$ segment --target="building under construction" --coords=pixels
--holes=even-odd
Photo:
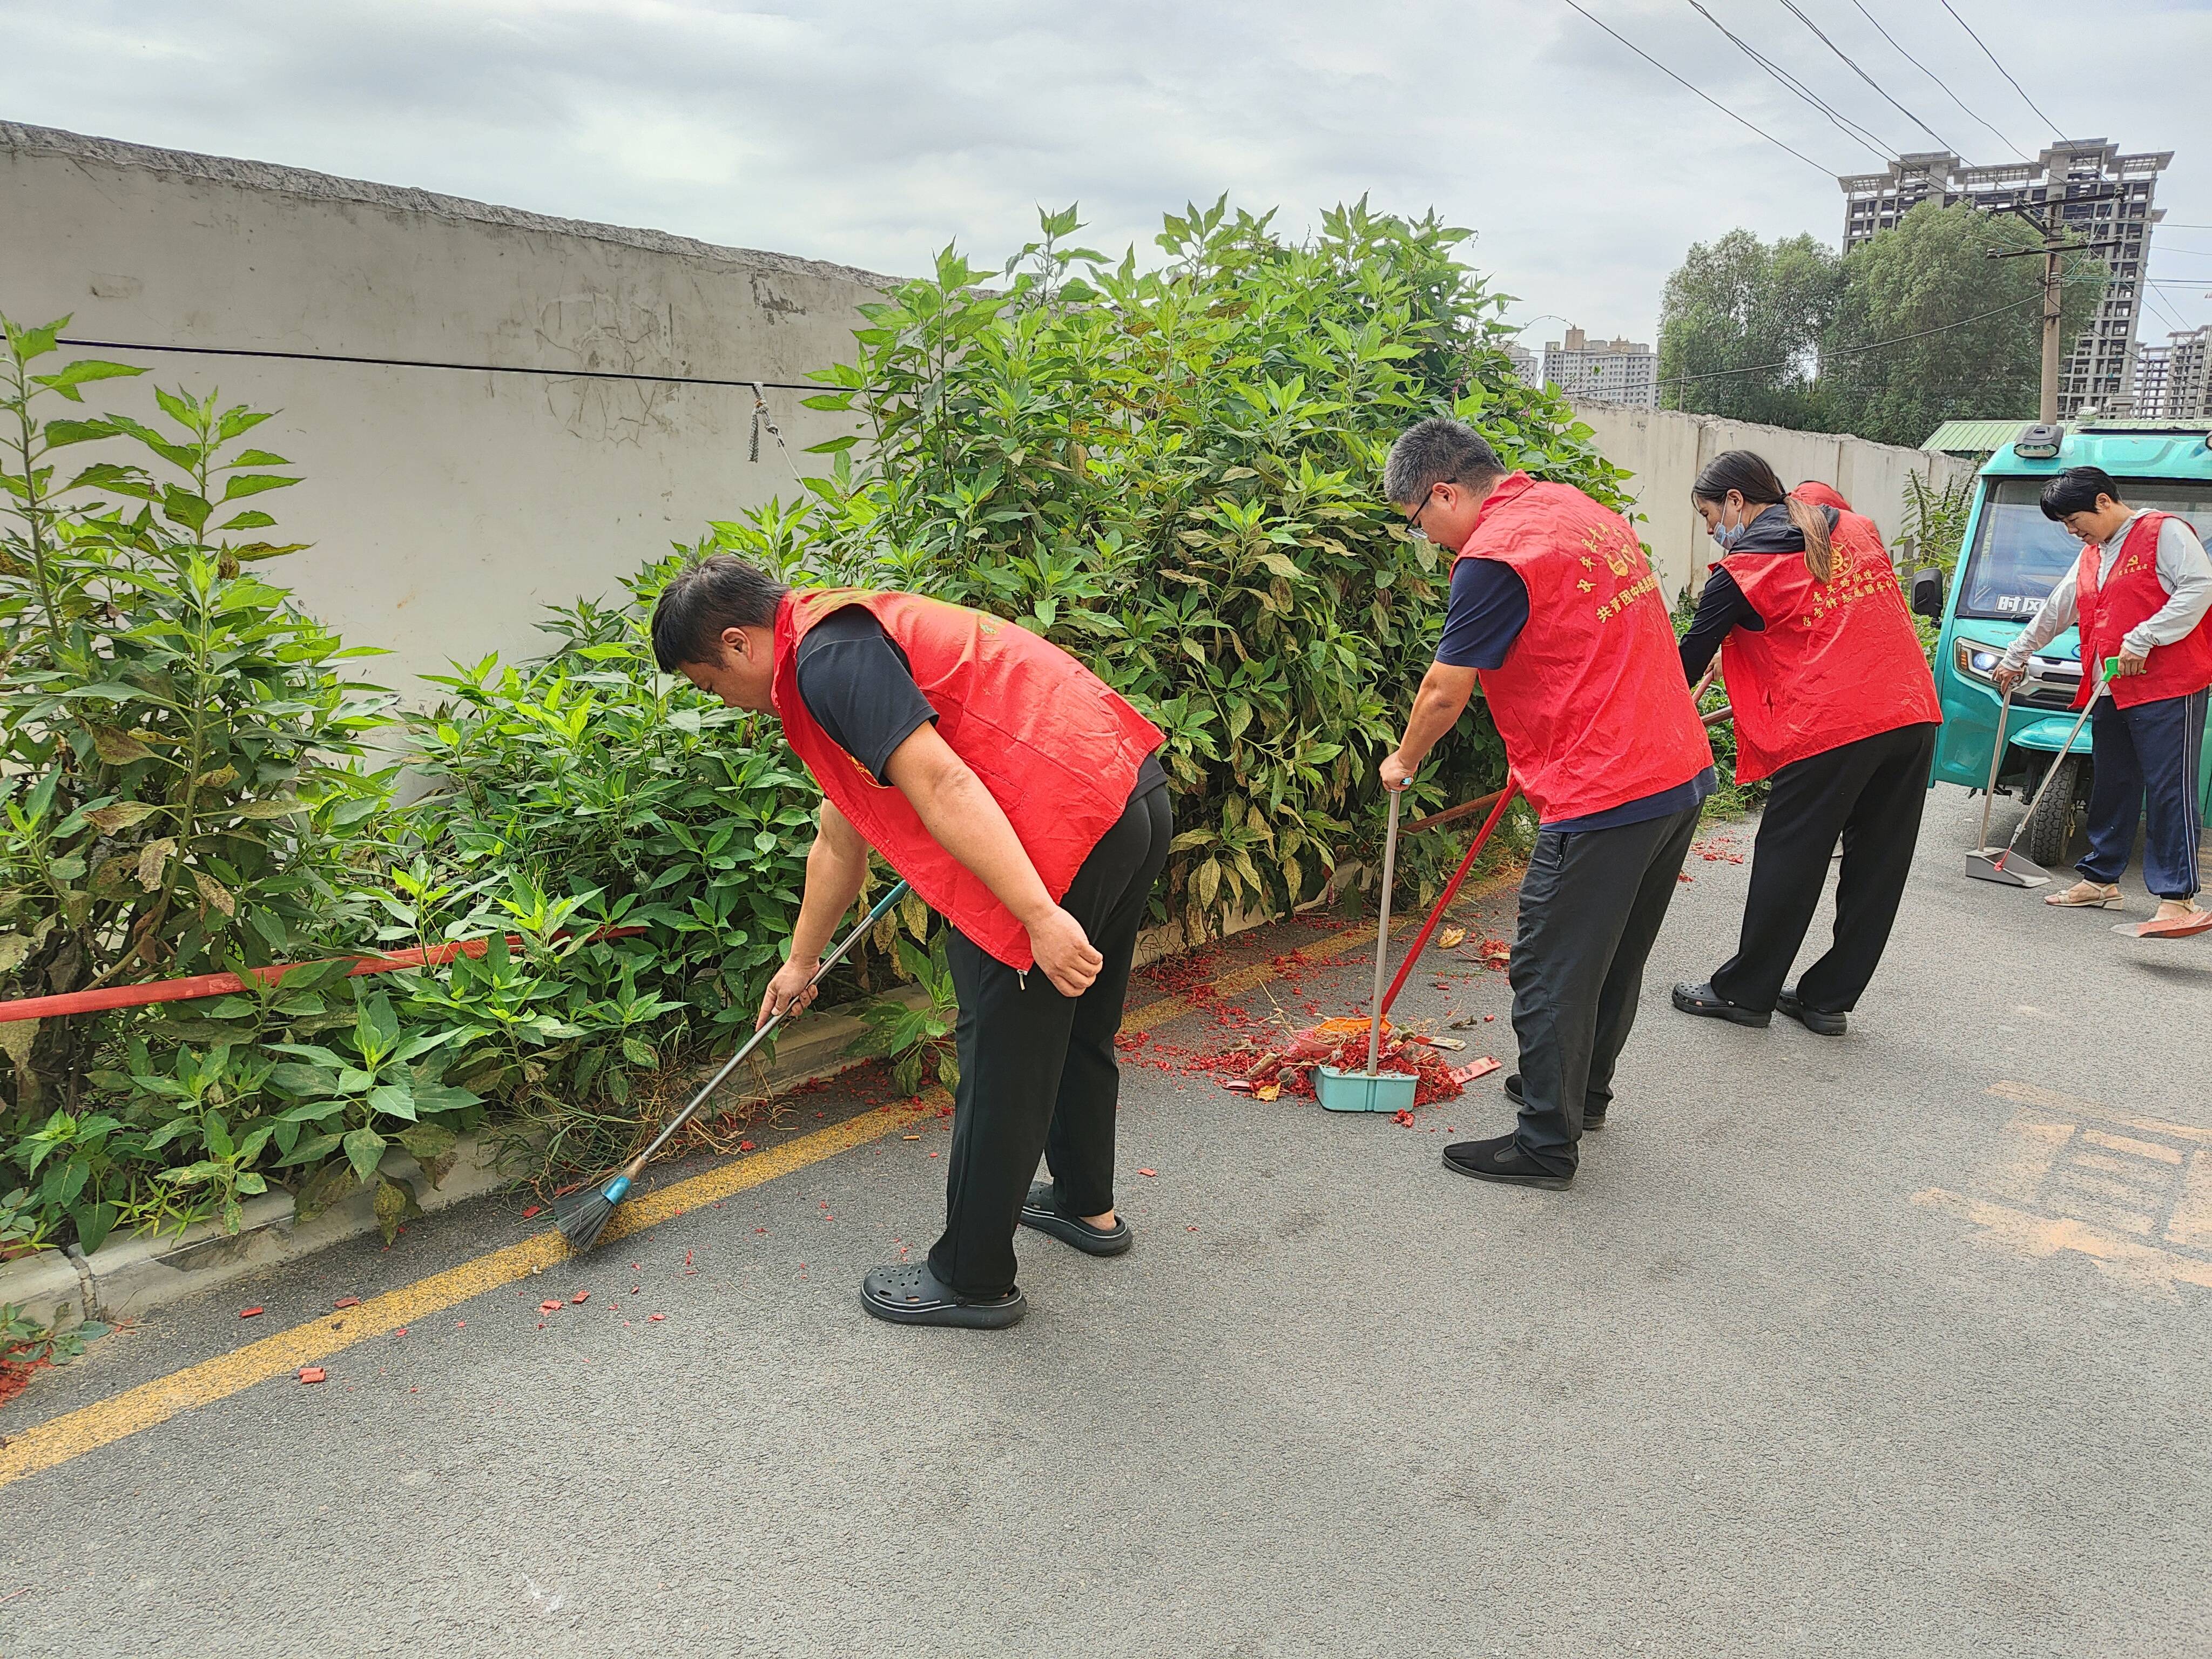
[[[2132,398],[2135,387],[2134,350],[2153,226],[2163,215],[2153,204],[2157,175],[2172,161],[2172,151],[2123,155],[2116,145],[2100,138],[2060,141],[2033,161],[1999,166],[1971,166],[1950,152],[1915,153],[1894,160],[1885,173],[1839,177],[1847,200],[1844,252],[1897,223],[1921,201],[1971,204],[1987,210],[2038,209],[2052,226],[2096,248],[2111,273],[2101,305],[2059,369],[2058,411],[2063,417],[2088,404],[2108,407]],[[2023,314],[2022,327],[2034,326],[2032,317]]]

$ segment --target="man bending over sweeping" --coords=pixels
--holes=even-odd
[[[1578,490],[1506,471],[1486,440],[1460,422],[1435,417],[1415,423],[1395,441],[1386,465],[1385,494],[1407,516],[1407,529],[1455,553],[1443,641],[1420,687],[1401,745],[1380,767],[1385,786],[1403,788],[1463,711],[1479,680],[1505,746],[1512,775],[1541,819],[1524,884],[1510,969],[1520,1070],[1504,1086],[1520,1110],[1513,1133],[1446,1147],[1446,1167],[1480,1179],[1562,1188],[1577,1171],[1580,1136],[1605,1120],[1616,1060],[1635,1018],[1642,975],[1715,776],[1713,757],[1681,671],[1666,599],[1629,524]]]
[[[1134,944],[1173,835],[1158,729],[1065,651],[1008,622],[916,595],[846,589],[795,592],[744,561],[718,554],[680,572],[661,593],[651,624],[657,662],[732,707],[774,714],[825,795],[787,962],[767,987],[760,1022],[812,1000],[807,985],[837,924],[860,893],[872,847],[951,926],[946,953],[957,997],[958,1082],[947,1180],[947,1226],[924,1262],[873,1269],[860,1287],[866,1311],[896,1322],[1000,1328],[1025,1312],[1012,1243],[1017,1224],[1036,1228],[1096,1256],[1121,1254],[1132,1242],[1113,1194],[1119,1032]],[[1053,1180],[1030,1184],[1046,1153]]]
[[[2123,902],[2118,885],[2148,803],[2144,877],[2160,902],[2154,918],[2136,930],[2142,938],[2185,937],[2212,926],[2197,903],[2201,820],[2197,780],[2206,729],[2208,686],[2212,686],[2212,567],[2202,541],[2180,515],[2128,506],[2115,479],[2099,467],[2069,467],[2047,481],[2040,494],[2041,511],[2085,544],[2075,566],[2056,584],[2030,623],[2008,647],[1993,677],[2002,692],[2023,680],[2031,653],[2078,623],[2082,673],[2075,708],[2088,702],[2107,659],[2118,663],[2118,676],[2090,718],[2093,751],[2087,854],[2076,866],[2082,879],[2045,902],[2062,908],[2116,908]]]

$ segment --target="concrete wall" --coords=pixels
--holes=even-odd
[[[1788,486],[1812,479],[1832,484],[1858,511],[1873,520],[1893,545],[1902,532],[1905,479],[1909,471],[1931,477],[1937,485],[1974,474],[1972,464],[1939,453],[1871,442],[1854,436],[1808,433],[1702,415],[1599,403],[1576,403],[1576,414],[1594,430],[1596,444],[1609,460],[1636,475],[1629,484],[1645,521],[1640,526],[1671,598],[1686,585],[1699,586],[1717,551],[1688,500],[1691,483],[1704,462],[1725,451],[1747,447],[1765,456]]]
[[[864,271],[644,231],[564,221],[413,191],[0,123],[0,312],[33,325],[72,313],[71,337],[159,346],[247,349],[556,370],[590,369],[791,383],[848,353],[855,307],[889,280]],[[758,460],[748,460],[754,394],[739,387],[107,349],[94,354],[151,368],[144,379],[100,387],[117,405],[154,420],[150,384],[221,390],[226,401],[281,411],[253,440],[292,460],[307,482],[253,501],[277,515],[283,538],[315,545],[269,569],[352,642],[392,648],[366,671],[396,688],[456,657],[536,652],[539,606],[614,591],[618,576],[744,506],[799,493],[790,467],[764,431]],[[803,471],[827,469],[796,453],[844,428],[771,385],[767,401]]]

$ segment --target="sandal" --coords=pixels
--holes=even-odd
[[[860,1297],[865,1312],[890,1322],[995,1329],[1014,1325],[1026,1311],[1025,1297],[1018,1286],[996,1299],[965,1298],[940,1282],[927,1263],[887,1265],[870,1271],[864,1279]]]
[[[1104,1256],[1121,1255],[1130,1249],[1134,1239],[1126,1219],[1117,1214],[1112,1229],[1099,1229],[1079,1217],[1065,1214],[1057,1206],[1054,1182],[1040,1182],[1032,1185],[1018,1214],[1020,1224],[1044,1232],[1092,1255]]]
[[[2113,884],[2106,886],[2084,878],[2062,892],[2046,896],[2045,902],[2049,905],[2062,908],[2120,908],[2124,902],[2118,886]]]

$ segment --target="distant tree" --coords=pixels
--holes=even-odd
[[[1990,255],[2040,245],[2037,234],[2016,216],[1992,215],[1965,204],[1946,208],[1924,201],[1892,229],[1869,239],[1843,258],[1841,300],[1822,341],[1820,403],[1828,428],[1886,442],[1917,446],[1943,421],[1957,418],[2032,416],[2037,409],[2039,381],[2042,258],[1991,258]],[[2062,310],[2062,356],[2094,313],[2106,269],[2094,256],[2076,255],[2067,260]]]
[[[1805,429],[1822,429],[1815,382],[1821,340],[1832,322],[1843,285],[1838,257],[1807,234],[1767,245],[1749,230],[1737,229],[1709,244],[1696,244],[1667,283],[1662,310],[1659,372],[1662,405]]]

